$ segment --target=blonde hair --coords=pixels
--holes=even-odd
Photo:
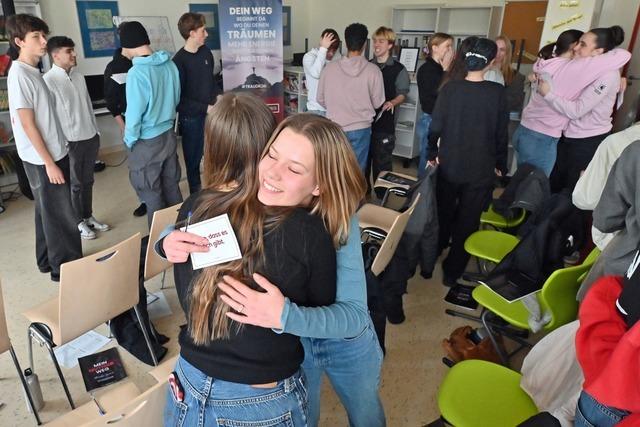
[[[315,171],[317,183],[320,190],[319,196],[313,198],[310,205],[311,212],[320,216],[331,236],[336,248],[345,244],[349,233],[350,218],[355,212],[365,195],[366,187],[364,176],[358,164],[353,150],[341,128],[330,120],[320,116],[308,113],[304,113],[291,116],[281,122],[274,132],[265,149],[263,157],[268,153],[270,147],[281,132],[286,128],[307,138],[313,146],[315,158]]]
[[[216,286],[224,274],[250,283],[251,275],[263,261],[263,235],[278,222],[267,217],[263,205],[256,199],[259,186],[258,173],[258,164],[265,145],[276,124],[272,113],[263,101],[252,95],[241,93],[227,93],[216,103],[205,122],[204,179],[204,189],[198,198],[198,204],[193,213],[193,223],[227,213],[230,219],[243,254],[243,259],[205,268],[195,277],[190,286],[188,321],[188,331],[194,342],[199,345],[206,344],[215,339],[229,337],[231,322],[226,315],[230,308],[219,300],[220,291]]]
[[[384,38],[391,44],[395,43],[396,38],[396,34],[395,33],[391,28],[383,26],[381,26],[374,32],[372,38],[377,37]]]
[[[508,86],[512,81],[515,75],[515,70],[511,67],[512,57],[512,45],[511,41],[506,35],[500,35],[495,39],[496,43],[499,39],[505,43],[505,54],[502,62],[500,65],[500,70],[504,78],[505,86]]]
[[[435,46],[439,46],[443,43],[450,40],[453,41],[453,37],[450,35],[445,33],[437,32],[439,33],[435,33],[429,38],[428,42],[428,46],[429,56],[432,56],[433,48]]]

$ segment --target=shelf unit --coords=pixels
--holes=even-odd
[[[424,47],[428,36],[436,32],[444,32],[454,37],[454,49],[465,37],[476,36],[493,38],[500,34],[501,26],[504,10],[503,6],[486,5],[460,6],[409,5],[392,7],[392,28],[397,35],[396,46]],[[407,159],[412,159],[419,156],[420,144],[416,130],[416,125],[422,112],[419,100],[417,87],[414,74],[411,80],[410,91],[404,104],[399,105],[396,115],[396,143],[393,155]],[[418,64],[418,69],[425,60],[422,56]]]
[[[306,111],[307,97],[306,79],[303,67],[297,66],[285,66],[283,84],[285,116]]]
[[[6,77],[0,77],[0,156],[4,156],[8,152],[12,152],[16,150],[15,143],[12,141],[11,120],[8,108],[7,79]],[[16,172],[5,173],[0,170],[0,187],[16,184],[18,183]]]

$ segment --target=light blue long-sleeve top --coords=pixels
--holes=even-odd
[[[347,243],[337,250],[337,269],[336,298],[334,304],[328,306],[312,307],[299,306],[285,297],[285,304],[281,317],[282,329],[273,330],[278,333],[288,333],[302,337],[317,338],[341,338],[354,337],[361,333],[370,322],[367,303],[366,283],[360,238],[358,218],[355,214],[351,219],[350,230]],[[168,226],[161,234],[155,245],[156,252],[164,257],[160,247],[161,240],[173,230],[173,226]]]
[[[370,322],[368,313],[366,283],[357,215],[351,218],[350,231],[346,245],[339,248],[337,252],[337,285],[335,303],[329,306],[313,307],[305,307],[299,306],[286,298],[284,309],[281,315],[282,330],[273,330],[277,332],[284,332],[303,337],[316,338],[344,338],[357,336]]]
[[[133,66],[126,75],[126,92],[127,108],[125,114],[125,124],[124,141],[127,147],[131,149],[138,139],[151,139],[163,133],[172,128],[176,113],[176,109],[180,96],[180,82],[177,68],[166,51],[158,51],[149,56],[133,58]]]

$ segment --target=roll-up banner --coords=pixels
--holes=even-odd
[[[219,0],[220,37],[224,87],[224,91],[248,91],[260,96],[274,113],[278,121],[282,120],[284,107],[283,102],[283,51],[282,0]]]

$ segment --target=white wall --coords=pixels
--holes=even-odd
[[[630,45],[629,44],[639,7],[640,7],[640,0],[604,0],[603,5],[598,24],[598,27],[609,27],[615,25],[619,25],[625,30],[625,40],[621,47],[626,48]]]
[[[65,35],[73,39],[76,43],[76,50],[78,54],[78,68],[84,75],[102,74],[111,57],[85,58],[83,48],[75,0],[40,0],[43,19],[48,23],[52,35]],[[119,12],[121,16],[167,16],[171,24],[173,38],[177,49],[183,45],[183,40],[177,29],[177,21],[182,14],[188,11],[188,3],[218,3],[209,1],[195,0],[154,0],[150,1],[138,0],[118,0]],[[292,46],[285,48],[285,58],[291,57],[293,52],[302,52],[304,48],[304,39],[309,23],[308,5],[311,0],[285,0],[283,4],[292,6]],[[214,55],[219,58],[219,53],[214,51]]]

